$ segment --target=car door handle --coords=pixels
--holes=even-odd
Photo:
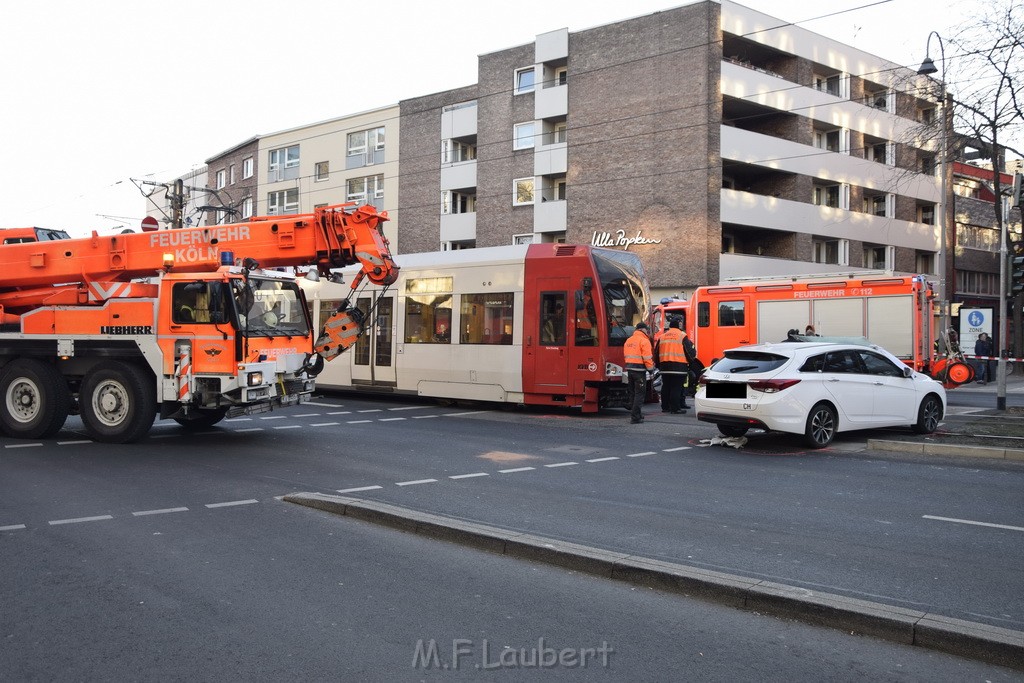
[[[839,382],[842,381],[838,378],[836,378],[832,377],[834,378],[830,378],[827,380],[831,383]]]

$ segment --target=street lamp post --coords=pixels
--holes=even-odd
[[[939,288],[940,321],[939,334],[944,341],[943,346],[948,346],[948,312],[947,251],[946,247],[948,226],[947,217],[948,134],[947,129],[947,114],[946,67],[943,41],[937,32],[933,31],[928,36],[926,47],[926,57],[917,73],[921,75],[931,75],[938,71],[930,56],[930,42],[933,35],[938,40],[942,67],[942,77],[940,81],[939,122],[941,127],[939,160],[940,178],[940,194],[938,212],[938,219],[940,223],[938,257],[936,272]]]

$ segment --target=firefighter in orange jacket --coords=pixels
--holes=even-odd
[[[686,413],[688,409],[685,400],[684,389],[687,383],[689,372],[688,356],[686,345],[692,345],[687,336],[682,330],[682,322],[678,317],[669,320],[669,328],[662,335],[658,343],[658,364],[662,377],[662,411],[677,414]]]
[[[647,333],[648,326],[642,322],[636,326],[632,336],[624,343],[625,368],[628,378],[627,402],[631,409],[631,423],[635,424],[644,422],[642,406],[646,397],[646,385],[647,373],[653,370],[655,366],[653,358],[652,345]]]

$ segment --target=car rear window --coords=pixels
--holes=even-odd
[[[760,352],[738,351],[729,351],[724,358],[720,359],[713,367],[714,371],[735,374],[752,374],[768,372],[779,368],[789,360],[789,356]]]

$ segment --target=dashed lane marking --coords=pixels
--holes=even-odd
[[[682,447],[677,447],[665,449],[661,452],[675,452],[679,451],[688,450],[692,448],[689,446],[680,446]],[[631,455],[626,457],[632,457]]]
[[[47,523],[50,525],[59,525],[80,523],[109,520],[113,519],[113,515],[101,515],[99,516],[86,517],[57,520],[52,520]]]
[[[218,503],[206,504],[205,507],[210,508],[217,508],[238,506],[254,504],[258,503],[259,501],[255,499],[246,499],[248,500],[243,500],[223,502]]]
[[[281,426],[277,426],[273,428],[276,430],[293,429],[299,429],[303,427],[303,425],[285,425]]]
[[[926,519],[978,526],[1016,531],[1024,532],[1024,527],[1015,526],[992,523],[961,519],[927,515],[922,515],[922,518]]]
[[[331,415],[340,415],[351,414],[351,411],[333,411],[326,414]]]
[[[382,422],[399,421],[403,421],[407,419],[404,417],[392,417],[390,418],[382,418],[377,421]]]
[[[372,420],[351,420],[346,423],[347,424],[363,424],[372,422]]]
[[[340,424],[339,422],[328,422],[324,423],[313,423],[309,426],[314,427],[336,426]]]
[[[609,456],[611,457],[606,457],[591,459],[587,459],[586,462],[591,463],[597,463],[611,461],[621,459],[617,456]]]
[[[413,416],[413,419],[421,419],[434,418],[441,417],[438,415],[419,415],[417,416]]]
[[[274,416],[263,416],[258,419],[265,420],[273,420],[284,419],[293,416],[285,415],[278,415]]]
[[[633,458],[657,454],[653,451],[649,451],[647,452],[643,452],[628,454],[624,457]]]
[[[234,430],[237,433],[252,432],[263,431],[263,429],[258,427],[254,427],[256,428],[250,428]]]
[[[544,465],[545,467],[550,468],[556,468],[577,465],[580,463],[573,461],[566,461],[568,462],[553,463]]]
[[[435,483],[439,480],[430,478],[432,479],[426,479],[416,480],[401,482],[396,482],[396,486],[409,486],[423,484],[431,483]]]
[[[334,408],[343,407],[342,404],[330,404],[308,401],[303,403],[303,405],[310,406],[327,407]]]
[[[471,478],[491,476],[486,472],[475,472],[477,473],[472,473],[457,475],[452,475],[448,478],[455,480]]]
[[[319,417],[321,413],[309,413],[305,414],[300,414],[292,416],[293,417],[298,418],[315,417]]]
[[[498,470],[499,472],[504,474],[511,473],[515,473],[527,471],[531,471],[536,469],[535,467],[527,466],[528,467],[523,467],[506,469]]]
[[[351,493],[368,491],[382,489],[383,487],[379,485],[370,485],[372,486],[367,486],[344,489],[338,490],[339,493]]]
[[[56,445],[76,445],[89,444],[94,443],[90,440],[74,440],[72,441],[58,441]]]
[[[470,412],[452,413],[445,414],[442,416],[449,417],[464,416],[469,415],[484,414],[492,411],[468,411]]]
[[[41,443],[20,443],[18,444],[11,444],[5,445],[5,449],[27,448],[32,447],[40,447],[44,445]]]
[[[356,412],[360,414],[371,413],[382,412],[382,409],[365,409],[363,410],[359,410]]]
[[[4,531],[8,531],[21,530],[26,529],[26,525],[22,524],[18,524],[16,525],[0,526],[0,532]]]
[[[431,406],[405,406],[403,407],[396,407],[388,408],[389,411],[399,411],[412,410],[416,410],[425,409]]]
[[[132,512],[132,516],[145,516],[185,512],[189,511],[189,507],[175,507],[177,508],[172,508],[149,510]]]

